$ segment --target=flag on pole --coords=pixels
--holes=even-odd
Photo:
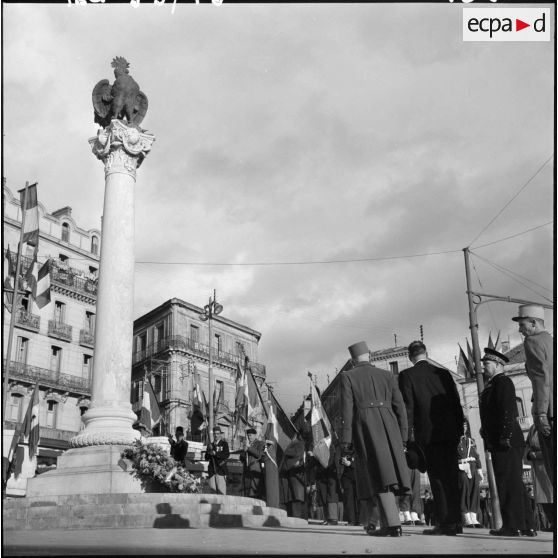
[[[24,440],[28,443],[29,449],[29,458],[32,459],[34,455],[36,455],[40,437],[39,420],[39,394],[38,383],[36,383],[29,404],[22,427],[22,429],[24,436]]]
[[[191,432],[196,433],[199,431],[205,420],[207,409],[207,404],[205,400],[205,396],[202,391],[200,383],[199,374],[195,371],[192,376],[192,385],[191,396],[192,412],[190,417],[191,425]]]
[[[472,378],[474,375],[472,367],[470,362],[462,348],[458,342],[458,345],[460,350],[460,354],[457,367],[457,373],[466,378]]]
[[[3,282],[4,298],[4,304],[7,310],[10,312],[12,311],[12,306],[14,293],[15,279],[15,268],[11,251],[9,245],[5,253],[6,262],[4,268],[4,278]]]
[[[146,374],[144,380],[143,397],[138,426],[151,433],[156,425],[158,424],[161,418],[161,414],[157,400],[149,378]]]
[[[471,377],[475,377],[476,375],[476,365],[473,354],[472,350],[469,343],[469,339],[467,337],[466,343],[467,342],[467,353],[469,364],[470,362]]]
[[[262,409],[261,398],[259,394],[259,390],[253,376],[252,372],[249,369],[246,374],[246,389],[248,404],[248,417],[250,418],[257,414]]]
[[[273,441],[276,447],[276,453],[277,463],[281,463],[285,450],[296,434],[296,429],[286,414],[273,394],[269,391],[269,399],[267,403],[267,420],[262,430],[265,434],[265,439]]]
[[[31,265],[28,269],[26,275],[27,286],[35,303],[40,310],[51,301],[50,293],[50,260],[47,260],[40,268],[37,259],[38,251],[38,247],[35,247]]]
[[[323,408],[315,385],[311,381],[311,426],[313,445],[313,454],[323,467],[327,468],[330,460],[330,456],[332,440],[332,429],[328,417]]]
[[[488,348],[493,349],[495,349],[495,346],[491,336],[491,332],[489,332],[488,344]]]
[[[235,400],[235,406],[237,419],[243,418],[245,422],[247,422],[248,416],[248,392],[246,374],[246,370],[241,368],[241,367],[237,362],[237,386]]]
[[[25,219],[22,242],[37,247],[39,240],[39,217],[37,191],[37,184],[35,183],[23,189],[19,190],[20,196],[20,202],[22,209],[25,213]],[[27,190],[26,200],[24,200],[25,196],[25,190]]]

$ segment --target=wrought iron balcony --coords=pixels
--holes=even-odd
[[[16,316],[15,322],[18,327],[33,331],[38,332],[40,328],[40,316],[31,313],[22,308],[17,311]]]
[[[38,382],[42,386],[63,390],[78,394],[91,395],[91,384],[90,379],[71,375],[22,363],[11,361],[9,368],[9,378],[15,380],[23,380],[32,383]],[[4,360],[4,374],[6,367],[6,360]]]
[[[149,346],[133,354],[133,364],[136,364],[148,358],[156,355],[167,350],[177,350],[186,352],[209,359],[209,346],[194,339],[177,335],[179,336],[168,336]],[[212,350],[212,360],[217,363],[233,366],[241,362],[242,358],[238,355],[215,349],[215,346]],[[251,363],[252,366],[257,366],[259,370],[263,370],[265,376],[265,367],[257,363]]]
[[[80,332],[80,345],[87,346],[93,348],[94,346],[94,336],[93,332],[88,329],[81,329]]]
[[[48,329],[48,335],[66,341],[71,342],[72,338],[72,326],[55,320],[49,320]]]
[[[95,298],[97,295],[97,278],[92,277],[86,277],[86,273],[82,270],[71,267],[55,259],[50,259],[50,274],[51,282],[72,290],[73,292]],[[24,276],[32,262],[32,258],[21,256],[21,272]],[[12,253],[11,257],[14,267],[16,263],[17,254]]]

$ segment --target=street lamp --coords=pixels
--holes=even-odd
[[[209,393],[208,401],[209,409],[209,432],[212,432],[214,424],[213,397],[213,385],[212,362],[212,318],[223,311],[223,306],[216,302],[216,291],[214,288],[214,293],[213,300],[209,297],[209,303],[204,306],[203,313],[199,315],[200,320],[204,321],[208,321],[209,327],[209,360],[208,371]]]

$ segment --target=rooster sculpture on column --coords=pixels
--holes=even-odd
[[[140,89],[138,84],[129,74],[129,64],[125,58],[116,56],[110,65],[114,68],[115,82],[111,85],[107,79],[100,80],[93,89],[92,96],[94,111],[94,121],[104,128],[110,125],[112,119],[126,121],[128,125],[138,128],[146,114],[148,107],[148,100],[146,96]]]

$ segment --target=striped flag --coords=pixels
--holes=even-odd
[[[207,409],[207,405],[200,383],[199,374],[195,371],[192,376],[192,388],[190,396],[192,407],[192,412],[190,417],[191,425],[191,432],[196,433],[200,430],[205,420]]]
[[[457,373],[461,375],[465,378],[471,378],[474,376],[473,369],[471,363],[468,358],[465,354],[460,344],[458,344],[460,350],[460,354],[457,369]]]
[[[147,375],[144,380],[144,384],[142,406],[140,414],[138,426],[146,430],[151,433],[154,427],[159,423],[161,416],[159,406],[149,378]]]
[[[471,377],[476,377],[476,365],[473,354],[472,350],[469,343],[468,337],[466,341],[467,345],[467,355],[469,363],[470,363]]]
[[[34,455],[36,455],[40,437],[39,420],[39,394],[38,383],[36,383],[34,389],[26,414],[22,427],[25,441],[29,443],[29,458],[32,459]]]
[[[25,219],[22,242],[37,247],[39,240],[39,218],[37,192],[37,184],[35,183],[23,189],[19,190],[20,196],[20,202],[22,209],[25,213]],[[25,192],[27,189],[27,195],[25,201]]]
[[[37,259],[38,251],[38,247],[35,247],[32,262],[26,274],[27,287],[31,292],[33,299],[38,307],[42,308],[49,303],[51,299],[50,294],[50,260],[47,260],[40,268]]]
[[[265,438],[274,442],[276,447],[276,451],[277,463],[281,463],[283,456],[285,450],[296,434],[296,429],[286,414],[273,394],[269,391],[269,399],[267,403],[267,421],[262,430],[265,434]]]
[[[13,261],[13,256],[8,245],[5,255],[6,262],[4,268],[4,278],[3,282],[4,300],[4,304],[7,310],[11,313],[13,300],[15,280],[15,267]]]
[[[313,445],[313,454],[323,467],[327,468],[330,460],[332,439],[332,429],[326,413],[322,406],[320,398],[317,392],[316,387],[311,381],[311,426]]]

